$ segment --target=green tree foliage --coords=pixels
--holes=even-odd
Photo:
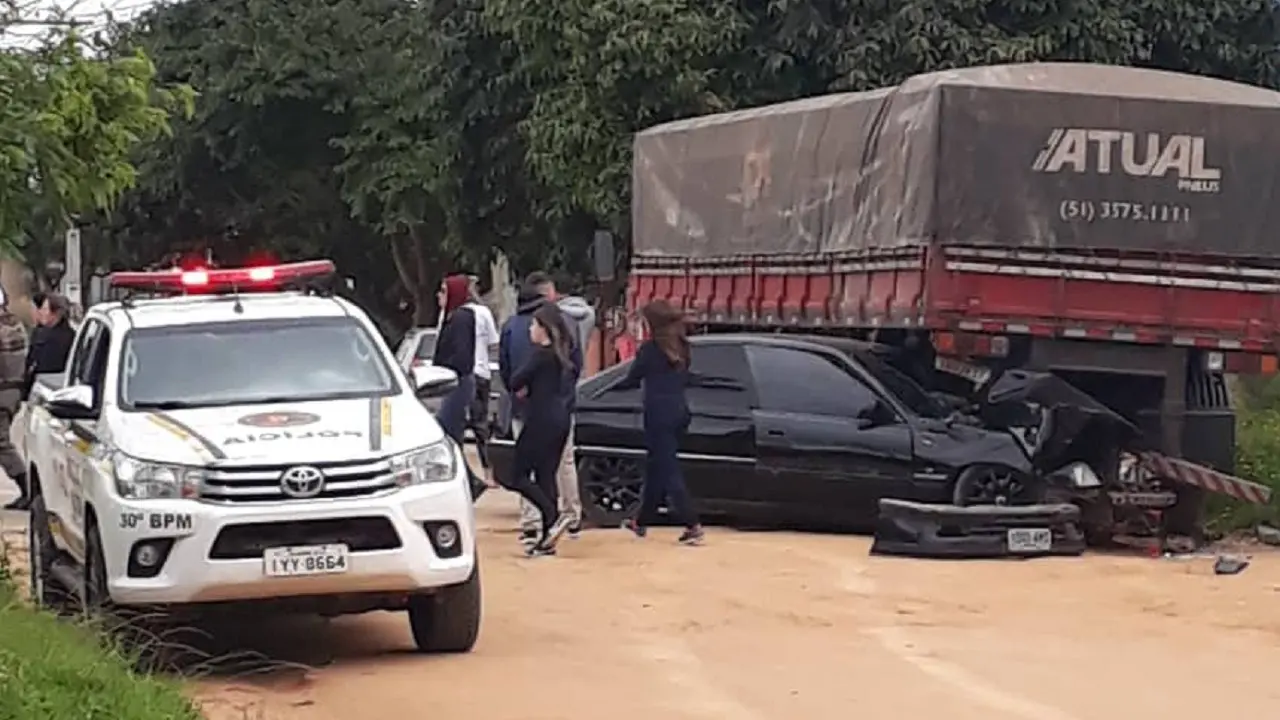
[[[139,145],[156,139],[168,132],[170,113],[190,108],[190,90],[162,88],[155,83],[155,69],[145,54],[135,52],[113,57],[95,57],[77,33],[54,31],[33,40],[0,47],[0,250],[13,255],[34,236],[64,228],[72,215],[110,207],[122,193],[135,185],[138,176],[130,156]],[[7,27],[23,21],[11,15],[0,19],[0,43],[5,39]]]
[[[118,41],[122,48],[143,47],[156,61],[161,81],[189,83],[200,92],[196,115],[167,141],[153,144],[143,160],[144,180],[115,218],[110,234],[120,246],[158,248],[177,237],[209,243],[231,225],[239,231],[234,246],[267,242],[281,254],[329,253],[380,292],[368,302],[408,303],[420,323],[429,319],[432,291],[441,273],[456,267],[479,272],[494,248],[502,248],[522,272],[541,265],[582,271],[587,240],[596,228],[628,229],[630,153],[633,132],[669,119],[841,90],[855,90],[897,83],[915,73],[968,65],[1039,60],[1081,60],[1182,70],[1276,86],[1277,27],[1271,0],[1139,0],[1125,4],[1093,0],[958,0],[942,4],[929,0],[421,0],[189,0],[158,6]]]
[[[140,247],[154,259],[178,238],[199,246],[212,246],[225,258],[250,246],[284,256],[325,254],[359,277],[360,297],[387,319],[406,303],[416,324],[432,321],[434,292],[443,272],[456,268],[482,272],[495,246],[515,247],[524,262],[537,262],[551,244],[552,227],[534,206],[544,194],[525,180],[525,150],[516,126],[533,100],[513,73],[512,48],[483,27],[477,1],[409,3],[401,0],[218,0],[160,6],[119,37],[120,47],[143,46],[155,59],[164,80],[189,83],[200,92],[196,115],[169,142],[153,146],[144,163],[147,180],[112,219],[110,234],[123,253],[116,262],[141,262]],[[219,242],[228,227],[234,228],[235,242]]]

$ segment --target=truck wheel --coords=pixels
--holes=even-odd
[[[1006,466],[976,464],[965,468],[960,472],[953,487],[952,504],[963,507],[977,505],[1029,505],[1044,502],[1046,485],[1041,479],[1022,473]]]
[[[643,466],[635,460],[613,457],[586,457],[578,465],[579,488],[582,501],[584,520],[597,527],[616,528],[625,520],[634,516],[640,507],[643,482]]]
[[[470,577],[461,584],[445,588],[432,595],[424,595],[411,598],[408,611],[413,638],[419,651],[430,653],[461,653],[470,652],[477,640],[481,621],[481,585],[478,560]]]
[[[67,609],[68,589],[58,585],[52,576],[52,568],[57,555],[57,549],[50,529],[47,511],[43,497],[37,495],[32,501],[28,526],[28,542],[30,586],[30,595],[34,603],[39,607],[61,613]]]
[[[101,538],[96,524],[89,523],[86,529],[85,550],[86,561],[83,574],[82,607],[86,618],[100,617],[112,611],[107,581],[107,575]]]

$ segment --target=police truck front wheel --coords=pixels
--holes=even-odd
[[[111,609],[110,597],[107,582],[107,571],[101,538],[96,523],[89,523],[86,528],[85,555],[86,561],[83,575],[82,604],[85,617],[100,617],[110,613]]]
[[[53,576],[53,566],[57,556],[57,548],[50,528],[48,515],[43,497],[37,496],[31,502],[28,532],[28,546],[30,570],[30,589],[31,597],[38,607],[60,612],[66,609],[68,589],[59,586]]]
[[[478,637],[481,618],[481,586],[478,560],[470,577],[461,584],[444,588],[431,595],[414,596],[410,601],[408,612],[413,636],[419,651],[431,653],[463,653],[471,651]]]

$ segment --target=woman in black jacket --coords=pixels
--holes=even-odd
[[[468,409],[475,394],[475,348],[476,344],[475,317],[469,308],[463,307],[469,298],[469,279],[464,275],[452,275],[445,278],[436,297],[445,318],[438,336],[432,364],[455,371],[458,379],[457,386],[443,398],[437,417],[445,432],[459,445],[463,445]]]
[[[527,360],[512,374],[508,390],[524,400],[524,426],[516,441],[512,476],[507,487],[523,496],[540,511],[542,522],[541,535],[526,552],[532,556],[554,554],[556,543],[574,520],[568,512],[557,517],[558,495],[556,476],[564,446],[568,439],[575,388],[574,379],[579,371],[573,360],[573,340],[562,313],[556,305],[548,302],[533,313],[529,334],[533,348]]]
[[[641,345],[625,377],[609,389],[623,389],[643,386],[643,425],[647,455],[639,515],[625,523],[625,527],[643,538],[662,501],[666,499],[673,514],[686,527],[678,542],[689,545],[701,544],[704,533],[691,501],[678,459],[679,444],[688,428],[691,418],[686,398],[686,388],[691,380],[689,343],[682,314],[665,301],[655,301],[644,308],[642,312],[652,337]]]

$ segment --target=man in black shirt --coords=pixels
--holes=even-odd
[[[47,373],[56,373],[64,370],[74,340],[75,332],[69,322],[70,303],[63,295],[47,294],[38,308],[37,317],[39,324],[32,334],[27,359],[23,398],[28,396],[36,375]]]

